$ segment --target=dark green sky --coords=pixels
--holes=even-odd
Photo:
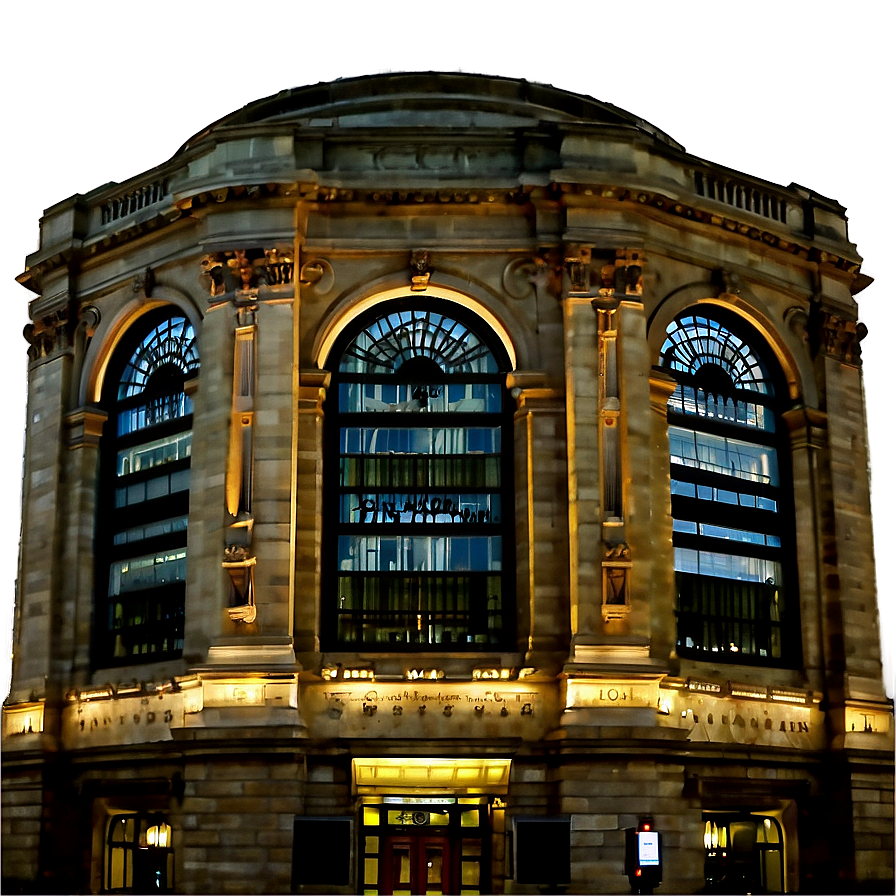
[[[213,120],[254,99],[294,85],[369,71],[432,68],[495,72],[563,86],[616,103],[660,126],[694,153],[785,183],[796,181],[835,198],[849,209],[852,236],[875,283],[859,296],[860,314],[872,330],[864,345],[871,434],[879,583],[889,627],[892,632],[894,335],[893,330],[893,84],[894,2],[802,3],[413,3],[154,3],[2,2],[2,223],[3,465],[2,598],[6,606],[14,578],[25,352],[20,330],[26,321],[28,294],[15,283],[26,253],[35,249],[39,212],[57,200],[136,173],[168,159],[187,138]]]

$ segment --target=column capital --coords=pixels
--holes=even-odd
[[[649,379],[651,408],[665,418],[667,411],[667,404],[677,385],[676,380],[664,369],[658,366],[652,366]]]
[[[809,447],[814,448],[823,448],[827,442],[827,414],[819,409],[798,405],[782,413],[781,416],[788,428],[792,449]]]
[[[563,411],[564,390],[550,385],[548,375],[543,371],[514,371],[507,375],[506,384],[516,403],[517,412],[524,411],[528,412],[537,411]]]
[[[303,369],[299,372],[298,403],[298,412],[303,413],[311,413],[322,414],[322,408],[330,383],[331,376],[330,372],[316,368]]]
[[[98,447],[104,422],[109,418],[106,412],[95,406],[83,406],[76,409],[64,417],[64,423],[67,430],[66,439],[66,444],[68,448],[73,450],[87,446],[94,448]]]

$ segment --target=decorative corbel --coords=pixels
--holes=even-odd
[[[72,335],[69,329],[69,321],[67,313],[63,310],[57,310],[37,319],[32,323],[26,325],[23,330],[23,336],[29,344],[28,355],[32,362],[48,356],[58,351],[69,348]]]
[[[866,325],[858,321],[842,317],[831,312],[822,310],[821,315],[821,349],[823,353],[843,363],[856,366],[861,365],[861,352],[860,341],[866,337],[868,331]]]
[[[261,301],[291,298],[294,287],[293,280],[295,269],[293,253],[286,249],[275,247],[267,249],[230,250],[208,254],[202,258],[200,278],[209,293],[209,304],[213,307],[231,302],[238,307],[251,305]]]
[[[411,250],[410,257],[410,269],[415,272],[411,276],[411,291],[420,292],[425,291],[428,287],[430,278],[432,273],[432,269],[429,264],[429,254],[428,250],[422,249]]]
[[[603,265],[600,274],[601,285],[598,291],[599,297],[606,299],[619,299],[625,297],[632,297],[641,298],[643,294],[643,266],[645,259],[640,249],[631,249],[625,248],[616,250],[616,257],[614,262]]]

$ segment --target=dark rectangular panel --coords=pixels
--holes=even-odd
[[[293,858],[292,863],[292,889],[307,885],[323,885],[346,886],[350,884],[351,867],[352,817],[318,817],[304,816],[294,818]]]
[[[519,817],[514,820],[514,863],[515,879],[518,883],[554,886],[570,882],[570,817],[549,818]]]

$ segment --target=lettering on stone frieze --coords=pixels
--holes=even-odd
[[[450,716],[455,708],[471,709],[476,716],[485,713],[489,708],[499,709],[502,716],[509,716],[510,708],[522,715],[533,715],[538,698],[538,693],[500,690],[481,690],[459,693],[453,693],[442,690],[433,692],[410,689],[384,692],[375,688],[365,691],[324,691],[329,706],[360,705],[363,715],[373,716],[380,705],[391,706],[393,716],[402,716],[405,707],[416,707],[419,714],[423,714],[429,705],[439,706],[444,716]],[[615,699],[625,700],[625,695],[619,691]]]
[[[732,726],[743,728],[760,729],[767,731],[776,731],[788,733],[810,733],[810,722],[788,719],[775,720],[768,718],[761,720],[756,717],[746,718],[739,714],[732,716],[723,713],[720,720],[722,728]],[[705,725],[714,727],[716,720],[713,713],[709,712],[705,717]],[[699,724],[700,716],[694,712],[692,717],[695,724]]]
[[[488,509],[478,509],[469,505],[461,506],[449,497],[423,497],[409,498],[402,502],[360,497],[358,505],[351,508],[352,522],[369,523],[438,523],[469,524],[498,523],[498,518]]]

